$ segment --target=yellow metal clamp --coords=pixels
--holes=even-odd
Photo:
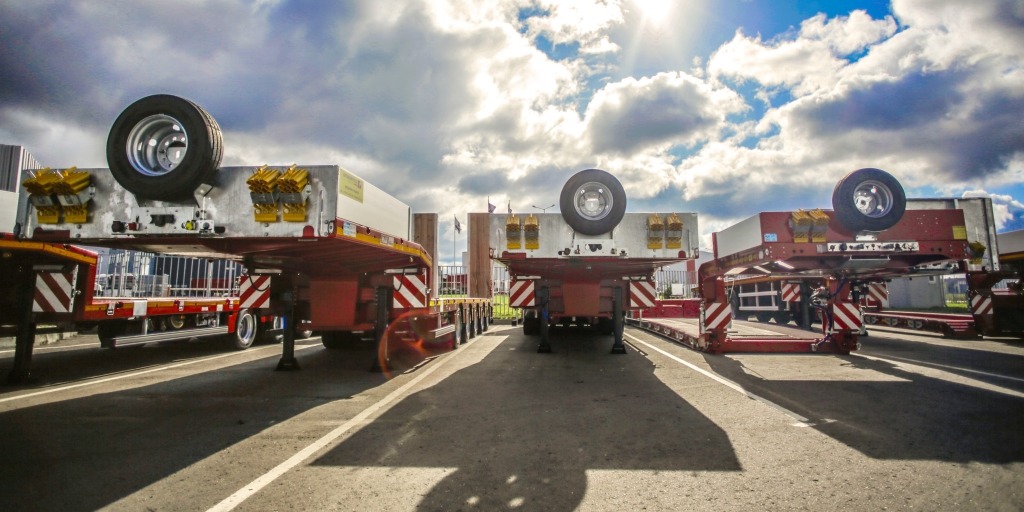
[[[826,231],[830,220],[829,216],[819,209],[807,211],[801,209],[791,213],[790,226],[793,236],[794,242],[800,243],[813,242],[817,243],[826,242]]]
[[[291,222],[304,222],[306,218],[306,210],[307,200],[311,192],[309,185],[309,175],[307,170],[297,168],[294,164],[278,180],[277,186],[281,199],[283,211],[283,220]]]
[[[254,208],[254,219],[258,222],[278,222],[278,201],[282,204],[283,213],[282,220],[292,222],[303,222],[306,218],[307,200],[311,193],[308,171],[293,165],[283,172],[264,165],[259,168],[246,180]]]
[[[277,222],[277,199],[275,190],[281,171],[270,169],[265,165],[258,168],[246,181],[250,191],[250,196],[253,202],[254,212],[254,220],[258,222]]]
[[[506,224],[505,228],[507,244],[507,249],[514,250],[522,249],[522,243],[521,239],[522,231],[522,227],[519,218],[513,214],[506,217]]]
[[[661,216],[657,214],[650,214],[647,219],[647,247],[650,249],[659,249],[663,248],[665,233],[665,225]]]
[[[526,219],[524,219],[523,227],[525,242],[525,248],[529,250],[534,250],[539,249],[539,219],[531,213]]]
[[[670,213],[667,218],[666,244],[666,248],[673,249],[677,249],[682,248],[682,243],[684,222],[680,216],[675,213]]]
[[[35,172],[30,172],[31,177],[22,184],[30,194],[30,202],[36,207],[38,223],[43,224],[56,224],[60,222],[60,216],[63,211],[65,223],[85,223],[88,219],[88,203],[94,195],[94,190],[91,186],[91,175],[86,171],[81,171],[74,167],[62,170],[53,170],[48,167]]]

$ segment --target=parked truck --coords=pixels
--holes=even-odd
[[[393,355],[431,345],[454,346],[486,328],[491,313],[488,298],[438,299],[431,296],[432,253],[414,240],[414,217],[408,206],[339,165],[220,167],[224,142],[218,125],[210,114],[191,101],[171,95],[153,95],[130,104],[114,122],[107,139],[107,168],[25,171],[18,207],[16,238],[52,244],[74,244],[231,261],[243,266],[234,324],[253,323],[260,317],[279,317],[284,341],[278,370],[298,370],[294,353],[295,321],[306,320],[301,329],[319,331],[323,345],[331,350],[365,337],[376,339],[379,351],[372,368],[387,371]],[[422,232],[436,227],[436,216],[424,215]],[[18,350],[31,350],[31,341],[19,339]],[[135,307],[127,300],[122,308]]]

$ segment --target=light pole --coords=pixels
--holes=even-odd
[[[535,205],[530,205],[534,208],[542,211],[542,213],[546,213],[546,210],[554,207],[555,205],[556,204],[552,204],[550,205],[542,208]]]

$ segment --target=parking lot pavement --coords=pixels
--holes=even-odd
[[[12,510],[156,509],[259,510],[283,509],[562,510],[953,509],[1019,510],[1024,507],[1024,444],[1018,435],[1024,425],[1024,350],[1012,344],[960,346],[875,332],[854,355],[709,355],[695,352],[638,330],[627,329],[628,355],[609,355],[611,339],[588,331],[553,329],[553,354],[536,354],[537,341],[517,328],[496,326],[453,352],[438,355],[389,379],[366,371],[374,350],[371,344],[341,351],[323,350],[316,339],[299,343],[300,372],[272,372],[280,351],[274,345],[230,353],[197,342],[103,351],[80,339],[38,354],[36,361],[41,384],[0,390],[0,448],[8,462],[0,466],[0,488]]]

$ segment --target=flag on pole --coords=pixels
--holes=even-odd
[[[488,213],[490,214],[494,213],[495,209],[496,209],[496,205],[490,203],[489,198],[488,196],[487,203]]]
[[[513,214],[512,209],[510,204],[510,200],[509,199],[508,206],[508,214],[511,215]]]
[[[454,217],[454,223],[455,229],[457,233],[461,233],[461,225],[457,217],[458,216]]]

